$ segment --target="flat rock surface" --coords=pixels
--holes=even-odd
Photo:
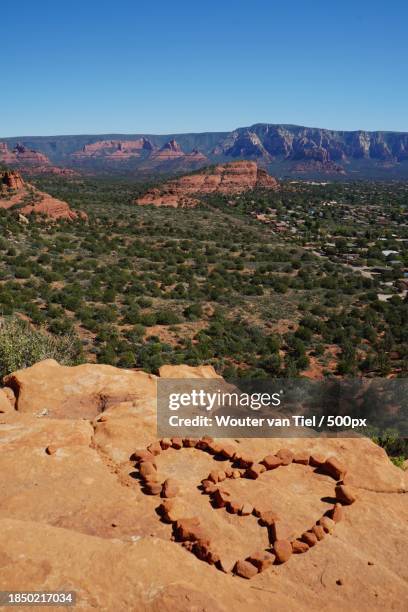
[[[285,447],[295,452],[333,456],[346,465],[357,502],[344,508],[344,520],[336,525],[333,532],[306,553],[292,556],[286,564],[273,566],[249,580],[224,573],[196,558],[191,552],[172,540],[172,525],[161,521],[157,509],[163,500],[158,496],[144,494],[135,464],[128,459],[134,451],[155,441],[155,377],[139,372],[117,370],[108,366],[86,365],[68,369],[48,360],[11,377],[18,410],[8,409],[0,415],[0,590],[52,590],[71,589],[77,592],[80,609],[211,611],[275,609],[285,611],[314,610],[405,610],[408,596],[408,475],[391,463],[383,451],[367,439],[330,439],[324,438],[227,440],[241,452],[253,456],[256,461]],[[156,456],[157,472],[161,482],[169,477],[179,483],[176,511],[186,516],[198,517],[220,556],[228,563],[268,547],[268,533],[255,516],[240,516],[211,506],[211,498],[198,487],[211,470],[228,468],[231,463],[194,448],[170,449]],[[219,484],[235,499],[275,511],[298,536],[313,525],[333,503],[336,481],[309,466],[293,464],[260,474],[259,479],[228,479]],[[161,372],[176,378],[201,374],[185,366]],[[51,455],[46,452],[48,445],[56,449]]]

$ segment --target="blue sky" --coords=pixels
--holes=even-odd
[[[208,0],[202,1],[156,0],[20,0],[2,3],[1,16],[2,27],[0,43],[2,70],[0,102],[0,136],[94,133],[163,133],[197,131],[225,131],[258,122],[289,123],[337,129],[376,129],[408,131],[408,4],[404,1],[350,0],[250,0]]]

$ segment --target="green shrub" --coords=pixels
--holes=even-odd
[[[0,319],[0,379],[16,370],[30,366],[39,361],[49,358],[56,359],[60,364],[69,365],[74,365],[82,362],[82,348],[78,337],[71,333],[60,337],[52,335],[42,330],[35,330],[26,322],[15,316]]]
[[[156,314],[156,316],[157,324],[162,325],[173,325],[181,322],[180,318],[175,312],[168,310],[159,310]]]
[[[405,457],[402,455],[395,457],[390,457],[390,459],[394,465],[404,470],[406,469],[405,466]]]

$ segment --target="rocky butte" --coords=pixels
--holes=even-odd
[[[79,161],[89,159],[104,159],[114,161],[121,161],[136,157],[140,157],[141,151],[153,151],[154,147],[148,138],[140,138],[140,139],[127,141],[121,140],[104,140],[89,144],[84,145],[81,151],[78,151],[72,154],[72,160]]]
[[[408,474],[392,464],[382,449],[366,438],[228,439],[197,441],[189,439],[156,440],[156,375],[91,363],[68,368],[49,359],[7,376],[0,391],[0,589],[5,590],[52,591],[75,590],[79,607],[88,610],[139,610],[157,612],[213,612],[269,610],[314,612],[321,609],[339,612],[405,611],[407,598]],[[159,372],[160,378],[215,378],[212,366],[193,366],[163,366]],[[333,510],[333,495],[342,500]],[[232,468],[231,457],[236,457],[239,468]],[[304,533],[304,538],[291,541],[294,534]],[[268,552],[273,538],[275,555]],[[325,469],[315,469],[326,458]],[[347,485],[335,485],[340,477]]]
[[[9,167],[16,168],[29,174],[36,174],[45,173],[71,176],[77,174],[71,169],[52,165],[50,159],[44,154],[39,151],[31,149],[18,142],[11,151],[6,142],[0,142],[0,163],[4,164]]]
[[[175,139],[171,139],[159,149],[152,151],[151,155],[147,157],[140,167],[141,170],[166,170],[170,172],[174,172],[197,168],[208,164],[208,158],[200,151],[196,148],[190,152],[186,153]]]
[[[0,145],[0,162],[11,165],[26,166],[42,166],[50,164],[50,160],[41,152],[30,149],[19,143],[10,151],[6,143],[2,142]]]
[[[153,188],[135,201],[140,205],[147,205],[181,207],[194,207],[200,202],[197,196],[216,193],[227,195],[234,195],[257,188],[278,190],[278,182],[264,170],[258,167],[257,163],[252,161],[238,161],[225,164],[220,164],[212,168],[208,168],[194,174],[184,176],[178,179],[169,182],[158,188]]]
[[[159,151],[158,151],[152,155],[152,159],[163,161],[166,161],[181,157],[185,155],[181,147],[176,140],[172,139],[161,147]]]
[[[66,202],[53,197],[46,193],[40,191],[30,184],[25,182],[17,171],[7,171],[0,172],[0,208],[7,209],[22,215],[38,214],[54,220],[74,220],[80,218],[87,219],[86,213],[79,211],[73,211]]]

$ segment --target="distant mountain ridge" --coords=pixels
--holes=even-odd
[[[258,123],[248,127],[239,128],[231,132],[215,132],[161,135],[139,134],[122,134],[5,138],[0,141],[10,148],[21,146],[45,155],[51,163],[91,171],[120,169],[131,172],[177,172],[194,169],[213,163],[220,163],[242,159],[253,160],[278,176],[300,177],[304,178],[318,176],[338,178],[408,178],[408,132],[366,131],[342,131],[283,124]],[[2,147],[0,143],[0,163]]]

